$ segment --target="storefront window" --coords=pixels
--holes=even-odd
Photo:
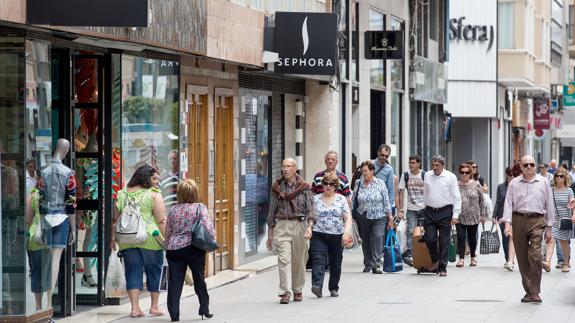
[[[178,84],[179,66],[177,62],[122,55],[122,122],[122,147],[123,177],[129,180],[136,169],[143,164],[148,164],[158,169],[161,174],[167,174],[173,169],[169,159],[170,151],[174,150],[178,151],[179,145],[179,109]]]
[[[268,214],[270,175],[270,156],[269,145],[270,131],[269,127],[270,97],[265,95],[245,95],[243,99],[243,103],[241,119],[241,147],[240,151],[241,165],[240,183],[241,199],[241,207],[243,219],[242,237],[245,229],[244,251],[246,256],[249,256],[266,251],[267,229],[266,219]]]
[[[390,162],[393,168],[397,171],[399,170],[398,165],[398,155],[401,151],[399,143],[400,143],[400,128],[401,118],[400,118],[402,106],[402,95],[399,93],[391,93],[391,144],[394,148],[392,151],[392,155],[390,159]]]
[[[28,242],[28,223],[34,219],[26,217],[31,206],[27,203],[31,191],[36,185],[36,170],[46,165],[52,151],[51,130],[51,101],[50,52],[48,44],[43,42],[4,39],[0,46],[0,135],[0,158],[1,162],[0,193],[0,242],[0,315],[29,315],[38,310],[48,309],[46,292],[52,281],[50,275],[50,249],[40,246],[34,249]]]
[[[369,60],[370,66],[370,75],[371,85],[381,86],[381,87],[385,86],[385,75],[384,60]],[[377,10],[370,9],[370,26],[369,30],[378,31],[385,30],[385,15]]]
[[[360,82],[359,81],[359,3],[356,1],[352,1],[350,9],[351,27],[352,31],[351,36],[352,40],[351,47],[351,54],[350,75],[350,79],[356,83]]]
[[[403,74],[404,60],[388,60],[388,66],[390,69],[390,86],[391,90],[401,90],[404,88],[403,81]],[[403,30],[402,25],[403,25],[402,21],[394,17],[391,17],[390,24],[390,30]]]

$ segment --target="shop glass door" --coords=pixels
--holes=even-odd
[[[104,203],[103,186],[103,137],[102,132],[103,110],[103,55],[73,55],[72,92],[71,134],[73,143],[72,158],[73,168],[76,174],[77,194],[77,211],[76,215],[78,227],[75,246],[76,253],[72,263],[73,286],[77,304],[101,305],[104,278],[103,273],[103,207]]]

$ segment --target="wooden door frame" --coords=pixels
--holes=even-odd
[[[234,159],[234,107],[235,99],[232,89],[222,88],[215,88],[213,99],[214,109],[214,124],[215,134],[214,139],[216,148],[214,161],[215,165],[215,172],[217,172],[219,168],[217,164],[218,160],[217,142],[218,138],[217,129],[218,129],[217,125],[219,118],[219,109],[217,108],[220,104],[215,101],[220,97],[224,97],[227,102],[229,116],[226,127],[226,136],[229,143],[228,148],[228,153],[224,152],[224,156],[229,156],[233,162],[229,164],[234,165]],[[226,229],[227,235],[227,251],[228,249],[227,266],[229,269],[233,268],[235,255],[234,250],[234,234],[235,212],[235,186],[234,167],[229,167],[224,170],[224,173],[229,180],[226,186],[226,194],[229,199],[228,204],[228,225]],[[214,185],[214,197],[216,202],[218,199],[218,195],[216,191],[218,187]],[[216,173],[214,178],[219,178]],[[217,208],[215,204],[214,206],[215,210]],[[214,261],[216,256],[214,252]],[[214,266],[215,271],[216,266]]]
[[[189,134],[193,126],[191,122],[192,115],[190,109],[190,105],[193,105],[194,95],[206,96],[202,103],[202,108],[201,117],[203,122],[208,125],[209,121],[209,91],[207,86],[202,86],[187,84],[186,87],[186,109],[188,114],[187,123],[187,131],[188,141],[187,145],[188,157],[188,178],[196,180],[197,176],[195,177],[192,176],[193,170],[193,164],[195,151],[189,147],[193,143]],[[208,200],[209,195],[208,191],[209,183],[209,127],[206,126],[204,130],[200,135],[202,144],[202,152],[201,161],[207,168],[200,174],[201,180],[198,184],[198,195],[204,198],[199,200],[208,206],[209,205]]]

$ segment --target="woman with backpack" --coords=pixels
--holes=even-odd
[[[124,259],[126,286],[132,307],[130,317],[141,317],[145,316],[139,304],[139,292],[143,287],[143,274],[145,270],[147,280],[146,285],[151,297],[151,306],[149,313],[154,316],[161,316],[165,313],[158,307],[160,280],[163,264],[163,247],[154,236],[159,232],[163,236],[165,232],[166,220],[165,208],[161,192],[158,188],[160,177],[156,169],[148,165],[144,164],[137,169],[125,188],[118,193],[112,224],[110,248],[115,251],[118,242],[120,253]],[[130,235],[128,223],[133,223],[137,219],[136,231]],[[142,230],[146,233],[142,239]]]
[[[198,201],[198,188],[195,181],[188,179],[177,186],[177,203],[169,210],[166,231],[166,246],[167,252],[166,256],[169,266],[169,277],[167,303],[171,321],[179,321],[180,309],[180,300],[187,267],[189,267],[192,273],[194,285],[194,289],[200,304],[198,313],[202,318],[210,318],[214,316],[209,311],[209,297],[204,277],[206,251],[192,246],[192,229],[198,221],[207,231],[215,239],[215,231],[209,216],[206,205]]]

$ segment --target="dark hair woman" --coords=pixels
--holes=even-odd
[[[473,180],[473,172],[470,164],[459,164],[460,179],[458,183],[462,201],[461,212],[459,219],[459,223],[456,224],[458,243],[458,250],[459,260],[455,267],[463,267],[464,263],[466,240],[469,243],[471,259],[470,266],[477,266],[476,255],[478,224],[485,222],[483,191],[481,186],[478,181]]]
[[[177,203],[169,210],[166,231],[166,246],[167,252],[166,257],[169,265],[168,304],[168,309],[172,321],[179,321],[180,309],[180,300],[187,267],[189,267],[192,273],[194,284],[194,289],[200,304],[198,314],[203,317],[210,318],[214,315],[209,312],[209,297],[204,278],[206,252],[191,245],[192,239],[192,228],[198,220],[208,231],[215,238],[215,232],[205,204],[198,202],[198,187],[194,180],[189,179],[177,185]]]
[[[364,268],[363,272],[367,272],[371,271],[375,274],[383,274],[382,270],[379,268],[383,250],[383,243],[386,227],[392,227],[393,221],[389,198],[388,189],[395,189],[393,188],[387,188],[384,182],[374,176],[375,166],[371,161],[367,160],[361,164],[362,178],[356,182],[356,190],[359,215],[358,223],[361,237],[363,241],[362,247],[364,258]]]
[[[151,296],[151,307],[149,313],[155,316],[165,315],[163,311],[158,307],[160,278],[163,264],[163,248],[154,236],[154,232],[159,231],[164,237],[166,220],[164,203],[160,191],[157,187],[159,183],[159,174],[155,168],[144,164],[137,169],[125,188],[121,190],[118,194],[114,209],[114,215],[112,223],[110,249],[116,250],[115,225],[120,218],[124,208],[129,200],[138,204],[142,219],[146,224],[148,236],[146,242],[139,244],[125,244],[119,243],[119,248],[124,260],[126,284],[128,294],[132,307],[130,317],[141,317],[145,316],[139,305],[139,293],[143,286],[143,273],[146,273],[147,282],[146,286]]]
[[[509,166],[505,170],[505,174],[506,178],[504,182],[498,185],[497,189],[496,198],[496,202],[494,207],[493,216],[493,224],[498,223],[502,232],[504,232],[505,228],[505,224],[502,220],[504,205],[508,187],[509,183],[514,176],[513,171],[513,167]],[[504,268],[510,271],[514,271],[514,266],[515,252],[512,237],[502,234],[502,243],[504,251],[505,261]]]

